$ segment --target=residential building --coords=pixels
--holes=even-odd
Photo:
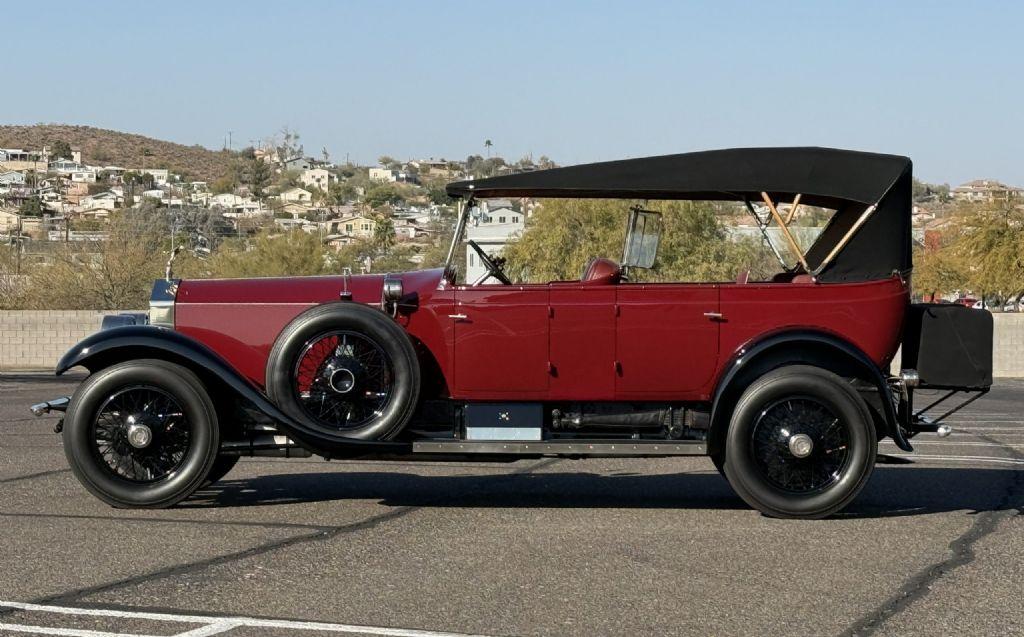
[[[16,171],[0,171],[0,186],[5,186],[9,187],[14,186],[24,186],[26,181],[24,173]]]
[[[282,202],[289,203],[312,204],[312,194],[310,191],[296,187],[281,192],[279,197]]]
[[[313,168],[302,171],[299,181],[305,186],[311,188],[316,188],[324,192],[328,191],[331,178],[331,174],[326,170],[322,168]]]
[[[93,170],[85,170],[73,171],[70,175],[72,182],[89,183],[96,183],[97,179],[97,173]]]
[[[360,215],[354,215],[337,219],[333,219],[326,222],[330,235],[341,235],[349,237],[367,240],[372,238],[376,227],[376,221],[371,217]]]
[[[85,171],[87,169],[79,163],[69,159],[59,158],[59,159],[49,162],[48,169],[51,172],[55,172],[64,175],[71,175],[72,173]]]
[[[107,191],[82,197],[79,202],[79,206],[84,210],[88,210],[101,209],[109,211],[114,210],[119,202],[119,197],[113,192]]]
[[[951,193],[954,199],[965,201],[982,202],[989,202],[1024,197],[1024,189],[1010,186],[995,180],[985,179],[980,179],[967,182],[953,189]]]
[[[308,170],[315,167],[315,161],[310,158],[302,157],[294,157],[294,158],[284,161],[282,165],[284,170],[289,171],[293,170],[302,171]]]
[[[507,243],[521,234],[525,228],[525,215],[514,208],[512,203],[506,199],[482,200],[479,205],[471,211],[471,221],[467,228],[467,237],[475,242],[490,256],[499,256]],[[475,250],[467,244],[466,248],[467,262],[466,282],[473,283],[482,277],[487,271]],[[486,283],[498,283],[492,277]]]
[[[160,186],[166,185],[170,179],[170,173],[168,169],[145,169],[137,171],[141,174],[148,174],[152,176],[154,180],[154,184]]]
[[[369,178],[371,181],[386,182],[393,182],[397,181],[397,176],[399,171],[381,167],[371,167],[369,170]]]

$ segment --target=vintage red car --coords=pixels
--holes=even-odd
[[[905,157],[817,148],[763,148],[723,150],[608,162],[454,183],[447,192],[462,202],[448,263],[461,243],[472,202],[489,197],[621,199],[628,230],[621,263],[597,254],[578,280],[530,284],[512,283],[496,260],[470,241],[496,284],[458,283],[452,267],[399,274],[234,280],[175,280],[171,275],[155,284],[150,315],[112,317],[101,330],[71,349],[57,364],[57,375],[80,365],[91,372],[72,397],[33,405],[35,413],[64,409],[63,442],[71,467],[86,489],[115,507],[167,507],[225,475],[241,455],[319,455],[330,458],[507,459],[543,457],[708,455],[746,502],[771,516],[823,518],[853,501],[872,473],[879,439],[887,436],[910,452],[910,438],[921,431],[947,431],[913,407],[914,387],[942,388],[976,397],[991,386],[991,315],[952,305],[910,305],[912,163]],[[738,202],[752,213],[767,242],[773,222],[797,258],[789,264],[774,245],[781,272],[767,282],[646,283],[629,280],[637,268],[656,268],[660,216],[634,204],[647,200],[713,200]],[[814,244],[803,250],[788,226],[798,205],[825,207],[835,213]],[[887,369],[902,343],[903,372],[892,376]]]

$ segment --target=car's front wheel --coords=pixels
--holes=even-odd
[[[67,411],[63,432],[64,449],[72,470],[83,485],[97,497],[115,507],[153,508],[168,507],[187,497],[203,484],[217,459],[219,433],[216,411],[201,382],[192,372],[181,366],[158,360],[140,360],[118,364],[95,373],[85,380],[75,393]]]
[[[738,401],[731,419],[725,446],[724,473],[739,495],[750,505],[768,515],[784,518],[822,518],[839,511],[849,504],[865,485],[872,471],[877,451],[877,441],[870,412],[856,391],[840,377],[826,370],[807,366],[790,366],[773,371],[751,384]]]

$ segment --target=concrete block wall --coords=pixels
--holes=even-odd
[[[10,311],[0,310],[0,370],[53,370],[59,358],[73,345],[87,336],[99,330],[102,317],[107,314],[115,314],[119,312],[82,310]]]
[[[116,314],[116,311],[0,311],[0,370],[52,370],[57,361],[71,346],[99,329],[101,318],[106,314]],[[996,377],[1024,378],[1024,313],[994,314],[995,331],[994,340],[994,373]],[[891,367],[896,373],[899,369],[899,355]]]

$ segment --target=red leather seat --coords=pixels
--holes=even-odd
[[[621,266],[616,262],[610,259],[604,258],[593,258],[587,263],[581,276],[581,282],[588,285],[617,284],[621,281],[622,273]]]

